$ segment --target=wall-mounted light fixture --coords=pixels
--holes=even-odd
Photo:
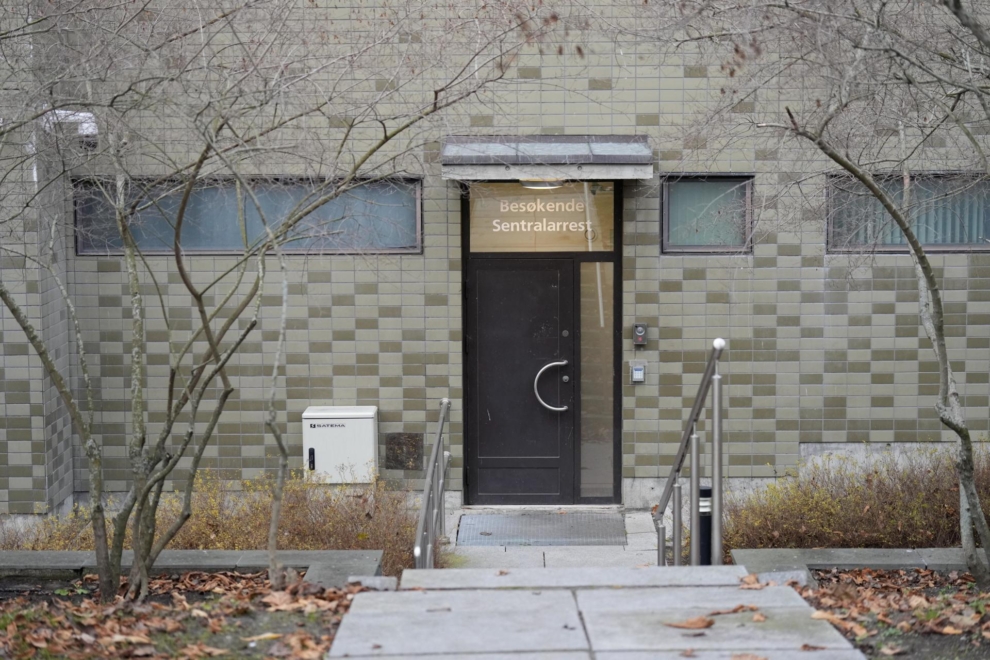
[[[521,180],[520,183],[524,188],[534,190],[550,190],[562,187],[565,182],[558,180]]]

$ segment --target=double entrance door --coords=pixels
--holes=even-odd
[[[465,371],[467,490],[469,504],[563,504],[617,501],[617,348],[615,264],[578,257],[469,257],[466,275]]]

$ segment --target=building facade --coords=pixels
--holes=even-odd
[[[278,384],[277,409],[291,447],[293,468],[303,469],[301,412],[313,405],[370,405],[379,407],[379,473],[398,488],[419,489],[441,398],[450,397],[451,490],[463,492],[465,503],[615,504],[650,506],[664,484],[714,338],[724,337],[726,475],[732,480],[770,479],[796,473],[806,444],[942,442],[952,440],[933,410],[938,387],[934,356],[918,320],[918,288],[911,257],[881,236],[860,237],[834,219],[872,214],[868,202],[854,201],[835,213],[841,190],[812,151],[772,135],[752,135],[729,145],[704,129],[705,109],[717,106],[726,74],[718,62],[671,54],[662,43],[624,39],[590,27],[571,37],[583,53],[526,46],[498,83],[457,106],[457,112],[429,125],[415,153],[419,169],[404,165],[397,200],[362,199],[400,235],[373,238],[356,252],[315,244],[285,257],[289,266],[284,380]],[[98,241],[106,210],[85,201],[92,165],[39,196],[32,215],[0,247],[0,272],[81,394],[69,311],[52,273],[60,275],[79,320],[95,385],[95,435],[104,446],[106,488],[117,493],[128,488],[130,306],[126,266],[112,244]],[[18,323],[2,308],[0,322],[0,512],[14,514],[51,512],[87,490],[86,461],[58,395]],[[981,185],[964,195],[969,222],[950,238],[933,238],[933,259],[944,291],[949,348],[970,425],[979,439],[990,431],[990,204]],[[277,340],[281,295],[272,287],[265,289],[260,324],[228,365],[236,389],[202,463],[233,483],[276,469],[277,455],[263,418]],[[162,298],[147,301],[148,400],[162,404],[169,353],[164,317],[179,331],[192,331],[195,315],[173,259],[149,249],[145,260]],[[188,256],[201,283],[237,267],[239,255],[223,251],[223,232],[201,236],[203,254]],[[753,121],[806,94],[783,86],[734,105],[730,118]],[[953,156],[932,149],[919,156],[926,170],[943,172]],[[275,162],[266,175],[298,177],[297,165]],[[45,218],[69,229],[52,245]],[[395,79],[372,77],[369,83],[387,93]],[[959,222],[932,220],[940,237]],[[645,325],[645,345],[633,344],[635,324]],[[644,369],[642,382],[632,382],[631,364]],[[149,428],[163,416],[149,405]],[[888,250],[849,250],[878,242]]]

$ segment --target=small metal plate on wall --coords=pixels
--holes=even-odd
[[[424,470],[424,437],[422,433],[388,433],[385,440],[385,469],[392,470]]]

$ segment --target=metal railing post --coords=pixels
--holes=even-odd
[[[673,565],[678,566],[682,565],[682,503],[682,488],[680,483],[675,483],[673,487],[673,527],[672,534],[673,556]],[[674,479],[679,479],[679,474],[674,476]]]
[[[657,528],[658,540],[658,549],[657,566],[666,566],[666,531],[665,526],[661,525]]]
[[[713,425],[712,436],[712,524],[711,565],[723,565],[723,532],[722,527],[723,503],[722,490],[723,486],[722,477],[723,450],[722,437],[723,418],[722,379],[716,363],[712,386],[712,405],[713,409],[712,420]],[[724,339],[716,339],[713,347],[717,350],[724,348]]]
[[[689,515],[690,533],[690,565],[695,566],[700,565],[700,526],[699,522],[700,516],[700,443],[695,425],[690,436],[690,459],[691,463],[690,486],[690,511]]]

